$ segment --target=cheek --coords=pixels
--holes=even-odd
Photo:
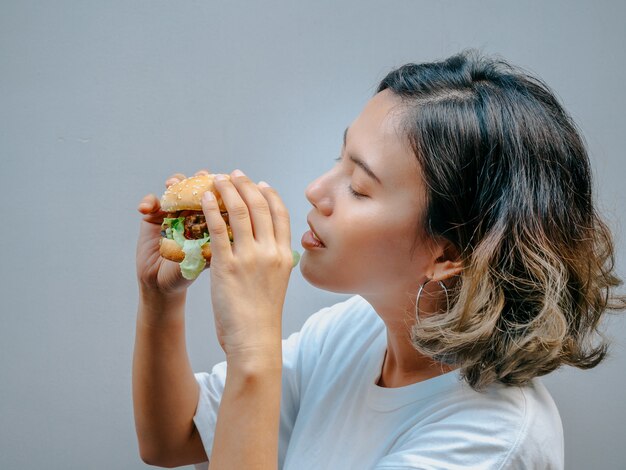
[[[351,225],[356,229],[349,233],[342,239],[343,251],[348,256],[354,256],[360,260],[360,264],[382,266],[388,265],[398,268],[404,263],[410,262],[410,257],[414,239],[414,233],[409,227],[410,222],[390,217],[383,217],[376,215],[370,218],[360,218]]]

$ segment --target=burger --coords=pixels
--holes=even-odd
[[[220,194],[215,187],[215,174],[203,174],[184,179],[168,188],[163,195],[160,202],[162,211],[167,213],[161,225],[160,253],[163,258],[180,263],[182,275],[189,280],[197,278],[211,258],[210,237],[201,203],[201,198],[205,192],[210,191],[214,193],[221,215],[225,222],[231,243],[233,242],[233,236],[229,221],[229,216]],[[292,250],[293,262],[292,268],[298,264],[300,257],[298,252]]]
[[[210,238],[204,214],[202,210],[201,199],[205,192],[210,191],[214,193],[222,216],[227,226],[231,243],[233,239],[227,212],[222,199],[214,184],[215,176],[203,174],[184,179],[168,188],[163,195],[160,202],[162,211],[167,213],[161,227],[160,253],[163,258],[180,263],[181,271],[184,277],[189,280],[197,278],[211,258]]]

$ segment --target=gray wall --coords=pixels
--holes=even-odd
[[[621,1],[368,0],[334,1],[58,1],[0,1],[0,173],[3,184],[0,351],[0,468],[47,468],[146,469],[138,457],[131,403],[131,363],[137,295],[133,259],[139,219],[135,207],[144,193],[162,193],[164,178],[177,171],[192,173],[203,166],[220,173],[240,167],[256,180],[266,180],[279,189],[292,215],[295,248],[304,229],[309,205],[302,194],[308,182],[328,168],[339,151],[343,128],[356,117],[384,74],[401,63],[442,58],[469,46],[499,54],[543,77],[556,91],[583,130],[591,151],[600,205],[615,231],[620,272],[625,273],[623,181],[626,174],[623,153],[626,123],[625,4]],[[565,430],[568,469],[613,469],[626,467],[624,398],[626,357],[624,317],[613,317],[606,330],[615,339],[611,357],[598,369],[586,372],[564,369],[544,379],[560,407]],[[213,331],[207,274],[190,289],[188,312],[188,347],[195,370],[206,370],[223,357]],[[284,334],[295,331],[314,310],[345,297],[316,290],[295,270],[286,299]]]

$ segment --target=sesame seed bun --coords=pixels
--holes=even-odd
[[[187,178],[171,186],[166,190],[161,199],[161,209],[166,212],[175,212],[183,210],[202,210],[201,201],[202,195],[207,191],[211,191],[215,194],[221,212],[227,212],[222,199],[214,184],[215,177],[214,173],[209,175],[199,175]]]
[[[227,211],[220,194],[216,189],[214,183],[215,177],[214,173],[209,175],[199,175],[187,178],[167,188],[160,201],[162,211],[169,213],[175,213],[181,211],[202,211],[201,199],[203,194],[207,191],[211,191],[215,194],[222,216],[228,224]],[[183,261],[186,256],[181,247],[176,241],[163,237],[160,239],[160,253],[162,257],[179,263]],[[202,248],[202,255],[209,262],[211,258],[211,254],[210,243],[206,243]]]

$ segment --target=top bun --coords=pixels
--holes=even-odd
[[[175,212],[185,210],[202,210],[201,201],[202,196],[206,191],[210,191],[214,193],[220,209],[223,212],[227,212],[222,199],[214,184],[215,174],[206,175],[202,174],[184,179],[177,183],[170,186],[163,195],[160,202],[162,211],[169,212]]]

